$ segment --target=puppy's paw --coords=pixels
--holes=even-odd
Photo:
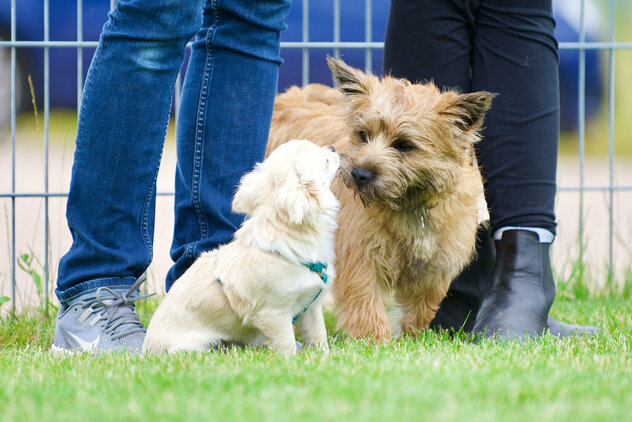
[[[297,342],[293,338],[291,342],[287,341],[283,342],[275,341],[268,342],[264,345],[270,350],[276,352],[281,353],[287,356],[294,354],[299,350]]]
[[[328,342],[325,338],[325,340],[317,342],[307,343],[306,341],[305,346],[305,348],[309,348],[318,350],[326,354],[329,352],[329,347]]]

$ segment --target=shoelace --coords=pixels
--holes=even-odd
[[[146,331],[143,325],[139,320],[134,310],[134,303],[140,300],[143,300],[155,295],[154,293],[143,296],[130,297],[146,279],[146,275],[142,275],[130,288],[129,290],[121,295],[118,294],[107,287],[101,287],[97,289],[95,298],[82,304],[83,308],[91,308],[90,314],[97,314],[97,320],[103,318],[104,314],[108,314],[105,327],[105,332],[109,334],[113,340],[119,339],[126,336],[137,333],[145,333]],[[123,309],[128,309],[128,312],[122,312]],[[94,319],[91,325],[97,322]],[[106,311],[111,308],[111,312]]]

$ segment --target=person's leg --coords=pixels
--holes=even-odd
[[[551,0],[483,0],[477,12],[472,65],[472,90],[483,90],[498,93],[492,108],[487,114],[484,141],[477,144],[479,161],[486,184],[486,194],[496,246],[497,257],[493,278],[488,286],[483,286],[483,298],[472,333],[490,336],[498,332],[505,338],[521,338],[542,333],[547,327],[548,312],[555,296],[555,289],[550,266],[549,249],[555,233],[554,205],[556,190],[557,147],[559,124],[558,52],[555,38]]]
[[[474,19],[480,0],[431,1],[427,0],[392,0],[386,32],[384,56],[384,72],[396,77],[402,77],[414,82],[432,81],[443,89],[456,89],[463,92],[470,92],[470,73],[474,34]],[[479,286],[479,278],[484,278],[490,271],[489,259],[493,259],[493,244],[486,229],[479,229],[479,241],[477,245],[477,259],[469,265],[451,285],[446,298],[442,301],[431,327],[471,330],[477,313],[481,294]]]
[[[478,1],[466,0],[435,1],[431,0],[391,0],[389,15],[385,38],[384,57],[384,73],[396,77],[405,78],[413,82],[433,82],[442,89],[456,89],[462,92],[470,92],[470,67],[474,33],[473,32],[474,15]]]
[[[203,26],[193,45],[191,57],[185,80],[177,130],[178,146],[178,163],[176,173],[175,225],[171,254],[175,263],[168,273],[166,285],[168,290],[201,253],[231,240],[234,232],[242,221],[243,215],[233,213],[231,209],[232,198],[242,175],[251,170],[256,162],[263,161],[277,87],[278,69],[282,61],[279,55],[280,35],[290,4],[289,0],[260,1],[242,0],[215,0],[206,3]]]
[[[486,90],[499,94],[487,115],[483,142],[477,144],[478,157],[486,183],[487,198],[493,231],[509,226],[540,227],[554,234],[556,225],[554,210],[559,122],[558,45],[554,37],[554,22],[551,9],[551,0],[483,0],[477,13],[475,45],[472,61],[472,90]]]
[[[185,45],[202,23],[202,1],[146,0],[119,0],[105,25],[87,77],[82,99],[71,184],[67,207],[67,218],[73,241],[70,250],[60,261],[56,293],[62,305],[55,344],[63,349],[83,345],[67,330],[83,330],[84,322],[92,322],[91,328],[101,326],[86,310],[99,308],[97,314],[102,315],[103,304],[94,305],[97,288],[109,288],[113,294],[103,291],[107,297],[118,296],[117,303],[133,314],[133,302],[128,291],[150,264],[152,257],[156,180],[170,109],[172,91],[177,74],[183,62]],[[118,320],[121,324],[111,324],[114,310],[106,306],[109,327],[143,329],[127,317]],[[64,325],[72,308],[83,312],[79,322]],[[81,306],[69,306],[80,300]]]

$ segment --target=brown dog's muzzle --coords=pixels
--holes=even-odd
[[[375,176],[375,172],[366,168],[362,167],[356,167],[351,171],[351,175],[355,183],[358,187],[362,187],[372,180]]]

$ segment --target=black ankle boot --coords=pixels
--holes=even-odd
[[[446,297],[442,302],[438,311],[430,327],[457,331],[462,330],[470,333],[474,327],[475,322],[484,294],[491,290],[494,278],[494,270],[496,259],[496,252],[494,242],[491,237],[491,230],[482,224],[478,229],[477,244],[477,257],[457,278],[452,284]],[[594,335],[599,333],[600,329],[596,327],[570,324],[565,323],[548,316],[546,324],[549,331],[552,335],[561,337],[583,335]],[[555,297],[554,283],[544,283],[546,300],[550,307]],[[548,261],[549,248],[541,248],[542,259]]]
[[[565,337],[585,335],[594,335],[599,334],[601,330],[598,327],[569,324],[555,319],[549,315],[547,318],[547,328],[550,334],[559,337]],[[552,273],[548,272],[550,281],[548,281],[544,284],[545,292],[545,296],[550,307],[554,300],[555,296],[555,285],[552,279]],[[550,253],[549,248],[541,248],[542,255],[540,260],[548,262],[550,261]]]
[[[550,265],[549,252],[550,244],[540,243],[537,233],[523,230],[508,230],[503,232],[502,239],[496,242],[497,257],[492,285],[485,294],[472,332],[475,336],[498,337],[505,339],[523,339],[528,336],[540,335],[546,330],[548,313],[554,296],[554,287]],[[549,293],[553,291],[553,298]]]
[[[571,324],[556,320],[550,316],[549,316],[547,320],[547,327],[550,333],[555,336],[560,337],[582,336],[583,335],[590,336],[599,334],[602,331],[598,328],[593,326],[588,326]]]

